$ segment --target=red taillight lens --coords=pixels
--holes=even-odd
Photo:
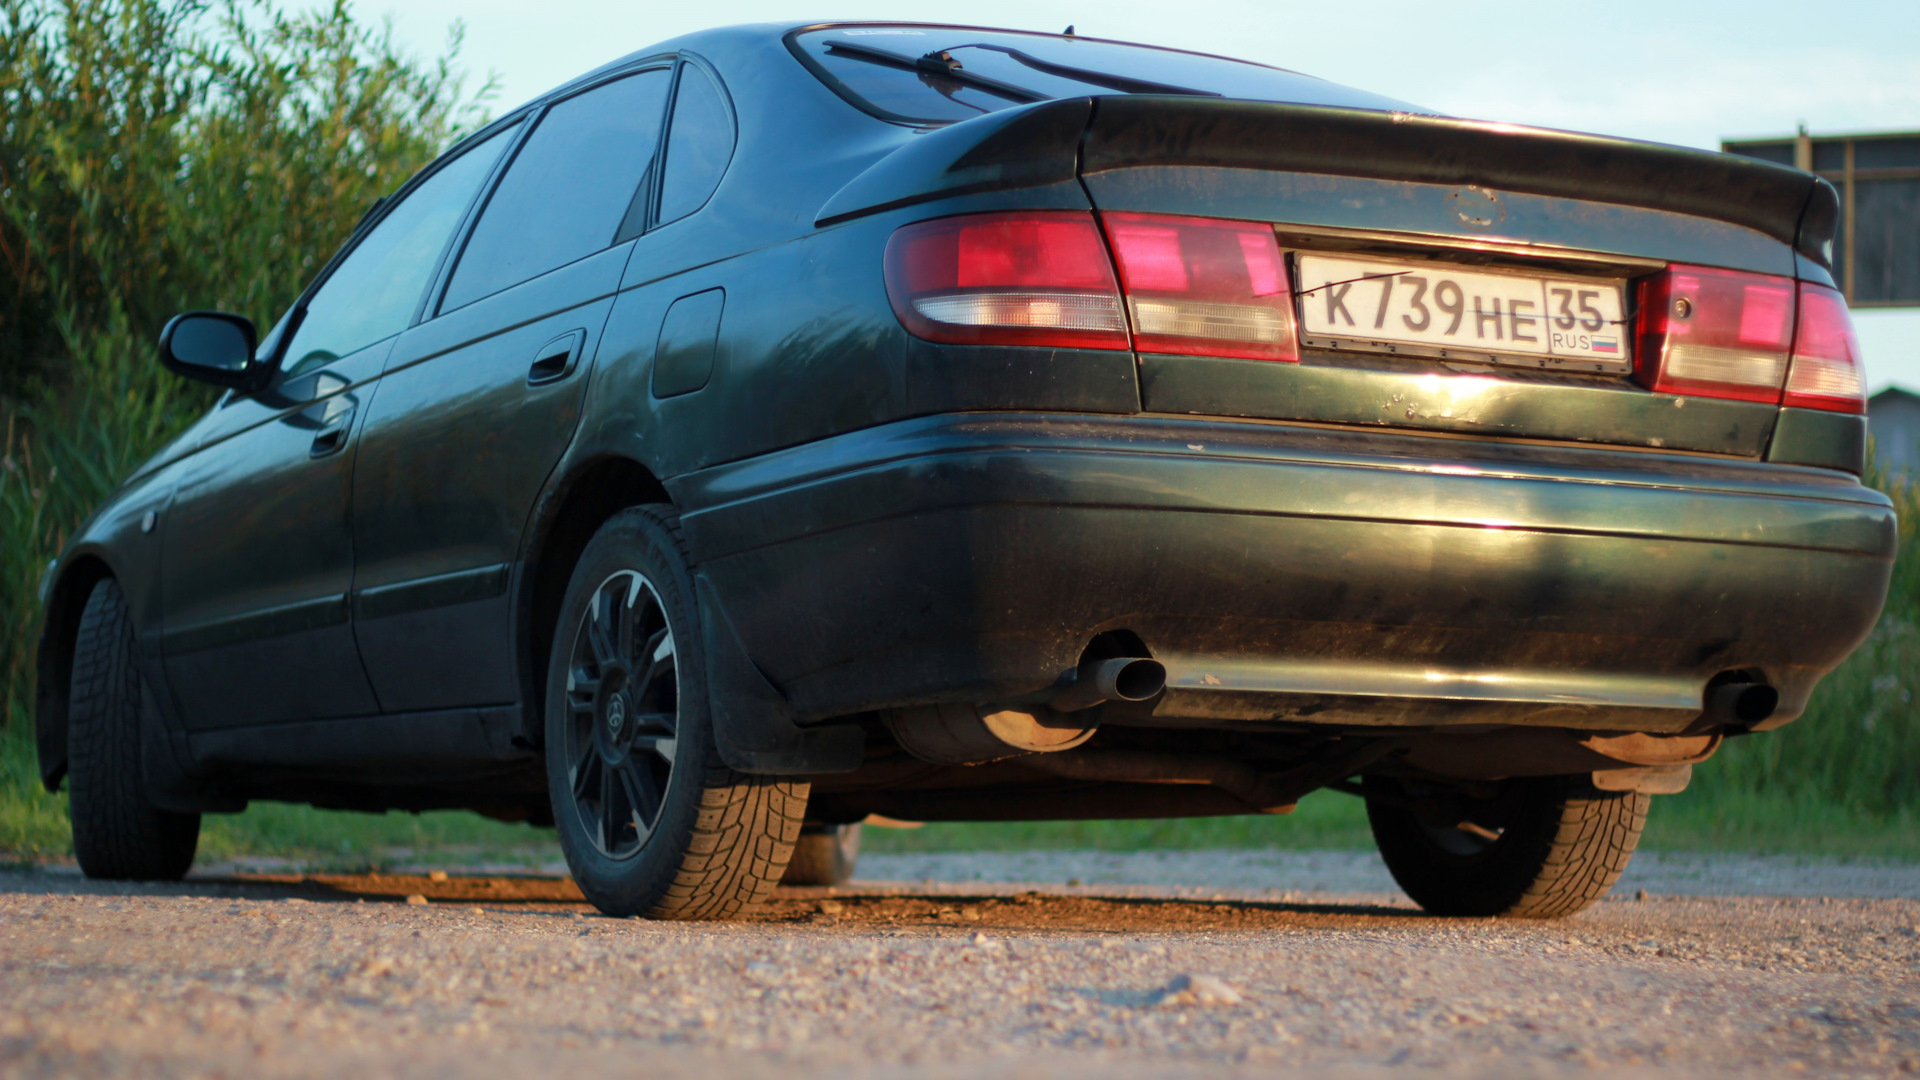
[[[1865,412],[1863,371],[1858,338],[1843,296],[1831,288],[1803,282],[1799,287],[1799,314],[1784,402],[1788,406],[1856,413]]]
[[[891,305],[904,326],[918,337],[950,343],[1125,349],[1129,346],[1120,296],[1099,231],[1090,212],[1067,211],[972,215],[908,225],[893,233],[885,253],[885,280]]]
[[[1137,348],[1142,351],[1289,361],[1299,360],[1291,294],[1285,266],[1271,225],[1125,213],[1102,215],[1119,268]]]
[[[1643,378],[1655,391],[1773,403],[1778,402],[1787,368],[1794,325],[1795,283],[1788,278],[1700,267],[1677,265],[1640,283],[1640,365]]]

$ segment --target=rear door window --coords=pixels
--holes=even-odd
[[[440,307],[450,311],[610,247],[630,215],[645,208],[645,181],[656,152],[672,69],[664,67],[639,72],[561,101],[548,110],[508,168],[470,235]]]
[[[408,327],[453,231],[510,140],[511,129],[492,136],[449,161],[418,185],[365,236],[308,301],[304,316],[286,350],[283,370],[290,376],[311,370],[396,334]]]

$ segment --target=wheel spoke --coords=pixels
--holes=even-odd
[[[614,642],[607,632],[607,627],[603,619],[612,617],[606,610],[608,605],[600,598],[596,598],[594,609],[587,625],[588,643],[596,664],[603,670],[616,663],[617,655]]]
[[[618,777],[631,811],[631,817],[636,833],[643,833],[657,814],[659,803],[652,790],[652,786],[630,760],[626,765],[619,769]]]
[[[623,786],[613,776],[614,768],[609,762],[602,765],[602,780],[600,806],[601,811],[600,820],[602,840],[601,846],[603,851],[609,854],[615,853],[625,817],[620,811],[624,803]]]
[[[590,740],[584,740],[584,748],[570,764],[569,772],[571,789],[576,802],[583,802],[589,798],[591,793],[589,789],[592,781],[598,774],[598,755]]]
[[[652,690],[663,676],[672,676],[674,672],[674,659],[671,656],[651,662],[633,681],[641,695],[645,695]]]
[[[587,664],[577,664],[569,676],[569,691],[591,698],[599,692],[600,680],[596,672]]]
[[[670,712],[635,713],[632,719],[636,735],[644,734],[672,736],[677,732],[677,719],[675,714]]]
[[[635,659],[634,624],[636,620],[631,593],[627,591],[619,591],[614,598],[613,613],[617,620],[614,630],[614,645],[617,655],[622,663],[632,665]]]
[[[672,735],[643,735],[634,737],[632,744],[632,753],[636,755],[643,754],[651,754],[663,761],[670,769],[674,763],[677,750],[677,738]]]
[[[648,636],[641,655],[652,666],[664,659],[670,659],[675,652],[670,630],[663,627]]]

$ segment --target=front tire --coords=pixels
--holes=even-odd
[[[1575,914],[1605,895],[1626,868],[1645,825],[1651,797],[1643,793],[1599,791],[1586,775],[1510,779],[1500,783],[1492,799],[1463,799],[1416,784],[1371,777],[1366,782],[1368,818],[1380,852],[1395,880],[1422,909],[1443,916],[1549,918]]]
[[[586,898],[607,915],[686,919],[730,917],[771,897],[794,850],[809,793],[808,783],[737,773],[720,760],[712,725],[700,617],[675,514],[667,508],[641,507],[625,510],[601,527],[578,560],[562,605],[547,672],[545,752],[555,823],[569,868]]]
[[[134,662],[135,628],[122,590],[115,578],[104,578],[94,586],[81,616],[75,647],[69,693],[68,739],[70,814],[75,855],[82,871],[90,878],[167,882],[185,877],[195,859],[201,816],[157,809],[149,800],[145,788],[141,749],[142,681]]]

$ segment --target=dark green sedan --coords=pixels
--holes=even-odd
[[[1865,442],[1859,346],[1831,272],[1836,193],[1809,173],[1709,152],[1453,118],[1269,66],[1123,43],[955,26],[866,23],[737,27],[677,38],[590,73],[493,122],[380,203],[271,331],[214,311],[180,315],[162,336],[161,363],[229,391],[201,422],[131,476],[51,568],[40,652],[38,734],[44,782],[71,785],[76,853],[95,877],[175,878],[191,866],[201,817],[265,799],[371,811],[460,808],[556,828],[580,888],[609,914],[727,918],[789,881],[831,882],[851,874],[861,821],[1089,819],[1284,813],[1325,787],[1363,797],[1387,865],[1414,899],[1438,914],[1561,916],[1600,898],[1626,866],[1655,795],[1677,792],[1722,743],[1788,724],[1879,616],[1897,533],[1890,501],[1859,483]]]

